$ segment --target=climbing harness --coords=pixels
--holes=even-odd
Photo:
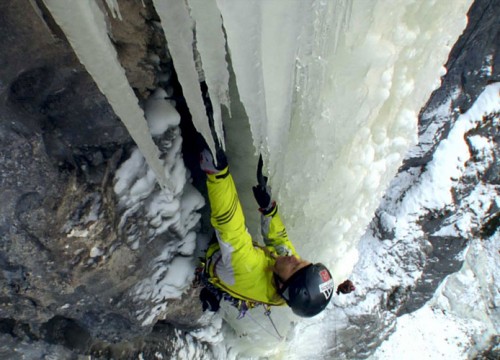
[[[222,290],[213,283],[209,277],[206,271],[206,267],[204,262],[202,262],[200,267],[195,270],[195,283],[203,286],[219,299],[222,299],[231,303],[231,305],[238,309],[239,313],[237,319],[243,318],[249,310],[262,305],[267,306],[267,305],[256,301],[240,299],[232,296],[228,293]]]
[[[239,320],[243,318],[248,314],[249,318],[270,335],[280,340],[284,339],[279,332],[274,322],[271,317],[271,306],[267,304],[255,301],[238,299],[223,291],[211,282],[207,274],[206,269],[205,262],[202,260],[200,266],[195,269],[195,276],[194,287],[204,286],[209,291],[218,299],[222,299],[228,302],[239,311],[237,318]],[[262,305],[265,311],[264,314],[269,320],[277,335],[274,334],[267,329],[261,324],[250,314],[249,310],[260,306]]]

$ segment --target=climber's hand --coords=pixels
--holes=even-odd
[[[205,173],[210,174],[216,174],[223,170],[223,169],[227,167],[227,162],[226,157],[223,151],[219,150],[217,153],[217,163],[216,165],[211,152],[207,149],[204,149],[200,154],[200,167]]]
[[[270,212],[274,208],[275,204],[272,200],[271,190],[269,186],[267,186],[267,182],[268,178],[263,175],[262,171],[263,165],[263,160],[261,155],[259,158],[257,169],[257,185],[252,188],[253,190],[254,196],[260,208],[260,211],[265,214]]]
[[[355,287],[351,280],[346,280],[337,287],[337,291],[336,292],[338,296],[340,293],[344,294],[348,294],[356,289],[355,288]]]
[[[257,185],[252,188],[253,190],[254,196],[260,208],[260,210],[264,212],[272,209],[273,205],[274,205],[271,200],[271,191],[269,187],[265,187],[261,185]]]

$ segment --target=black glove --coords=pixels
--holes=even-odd
[[[257,169],[257,180],[258,184],[252,188],[253,190],[254,196],[256,200],[259,205],[261,212],[268,213],[273,209],[275,204],[271,201],[272,199],[271,190],[269,186],[267,186],[267,182],[268,178],[262,175],[263,162],[262,155],[259,158]]]
[[[215,294],[211,291],[205,287],[201,290],[199,297],[202,303],[202,307],[203,311],[206,311],[207,309],[212,312],[216,312],[219,310],[221,297],[219,294],[219,296]]]
[[[261,185],[257,185],[252,188],[253,190],[254,196],[260,208],[264,210],[269,210],[272,206],[270,189]]]

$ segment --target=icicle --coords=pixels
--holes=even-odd
[[[269,152],[267,164],[272,175],[272,181],[275,188],[283,179],[277,179],[276,174],[282,174],[279,168],[285,165],[281,159],[287,151],[287,147],[291,118],[295,80],[294,76],[298,49],[300,42],[305,40],[302,33],[303,25],[307,20],[311,11],[311,4],[302,0],[288,0],[285,8],[281,0],[268,0],[261,3],[262,9],[262,41],[261,45],[262,57],[262,67],[265,91],[267,122],[264,129],[267,141],[267,148]]]
[[[181,85],[183,89],[183,93],[192,116],[193,123],[198,131],[203,135],[213,153],[215,153],[215,143],[211,133],[199,83],[198,73],[195,64],[193,54],[193,22],[189,15],[188,10],[184,1],[174,0],[152,0],[160,19],[168,44],[168,48],[170,53]]]
[[[261,59],[261,2],[249,1],[237,1],[217,0],[217,4],[221,12],[227,35],[227,40],[231,55],[232,64],[236,75],[236,81],[240,97],[249,118],[250,126],[253,137],[254,146],[257,152],[262,152],[265,148],[265,133],[264,128],[267,121],[266,106]]]
[[[110,10],[111,13],[114,18],[119,18],[117,19],[122,20],[122,17],[117,0],[105,0],[107,5]]]
[[[238,1],[216,0],[223,17],[233,66],[235,70],[238,91],[249,118],[255,149],[262,153],[272,174],[283,174],[279,169],[284,163],[282,159],[286,150],[291,119],[295,80],[296,57],[301,40],[303,25],[311,16],[311,3],[300,0],[289,0],[284,7],[282,0],[252,1]]]
[[[189,4],[191,9],[191,14],[196,24],[196,47],[200,54],[203,66],[203,70],[213,108],[215,127],[219,139],[224,139],[222,124],[220,104],[223,104],[230,111],[229,88],[229,74],[225,57],[226,53],[225,44],[226,44],[224,34],[222,30],[222,20],[221,15],[214,0],[189,0]]]
[[[109,39],[106,28],[105,16],[94,0],[43,0],[56,21],[65,33],[79,59],[93,78],[100,90],[105,95],[116,114],[124,123],[149,165],[153,170],[160,185],[164,190],[173,188],[165,174],[163,165],[159,158],[160,153],[153,141],[142,110],[138,104],[138,100],[128,82],[124,70],[118,61],[116,51]]]

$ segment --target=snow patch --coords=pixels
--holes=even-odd
[[[180,116],[173,105],[166,98],[168,97],[164,89],[157,89],[154,93],[148,100],[146,104],[146,117],[151,134],[154,137],[162,134],[170,127],[178,126],[180,122]]]
[[[390,341],[384,342],[370,359],[376,360],[389,359],[399,359],[404,353],[404,358],[410,360],[433,359],[439,358],[456,359],[464,359],[463,354],[473,345],[468,335],[473,331],[476,324],[464,320],[458,321],[452,319],[445,313],[441,310],[434,310],[427,306],[412,314],[406,315],[399,318],[397,323],[396,332],[390,337]],[[400,346],[404,344],[404,350],[399,346],[393,347],[394,342]]]
[[[496,289],[500,288],[500,264],[497,260],[500,237],[498,232],[488,239],[478,239],[471,234],[478,233],[484,219],[494,204],[498,204],[498,186],[479,182],[467,197],[460,199],[460,209],[452,209],[454,214],[446,219],[446,225],[432,235],[469,238],[469,245],[459,257],[465,259],[462,269],[446,278],[428,303],[418,311],[398,318],[395,332],[375,352],[372,359],[397,358],[404,351],[412,359],[430,359],[439,356],[457,359],[466,359],[474,357],[478,350],[487,346],[491,337],[500,333],[500,315],[497,309],[500,298]],[[418,237],[416,221],[428,210],[457,206],[451,200],[451,190],[460,186],[459,180],[464,176],[471,176],[482,171],[494,161],[494,145],[481,136],[473,135],[468,138],[471,149],[475,153],[475,161],[466,164],[470,156],[464,134],[482,123],[485,116],[500,112],[500,82],[487,86],[468,112],[460,116],[452,127],[446,140],[439,145],[431,162],[421,177],[422,181],[406,192],[405,200],[394,210],[397,215],[396,236],[409,244]],[[394,273],[389,277],[385,274],[383,279],[363,279],[368,282],[387,281],[392,279],[395,284],[404,286],[406,269],[397,271],[399,265],[388,263],[388,259],[371,255],[369,260],[365,260],[357,265],[366,267],[359,271],[365,274],[371,263],[379,263],[371,272],[379,273],[387,263]],[[380,250],[375,246],[364,254],[373,254]],[[368,245],[366,234],[362,244]],[[498,116],[492,120],[498,124]]]

